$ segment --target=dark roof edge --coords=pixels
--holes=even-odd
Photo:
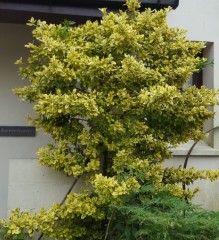
[[[111,8],[116,9],[122,8],[125,4],[126,0],[6,0],[0,0],[0,3],[22,4],[34,5],[38,5],[59,6],[80,7],[91,8],[107,7]],[[158,9],[170,6],[174,9],[178,7],[179,3],[179,0],[140,0],[142,8],[146,8],[149,7]]]
[[[25,23],[32,17],[39,19],[45,20],[51,22],[57,23],[64,19],[69,19],[80,23],[84,22],[89,19],[92,20],[99,19],[102,15],[99,8],[103,7],[107,7],[111,11],[117,12],[119,8],[120,9],[124,8],[125,0],[43,0],[22,0],[2,1],[0,0],[0,22],[9,23]],[[176,8],[179,4],[179,0],[158,0],[159,4],[151,3],[155,0],[142,0],[141,3],[143,9],[149,7],[153,9],[160,9],[166,7],[170,5],[172,8]],[[165,4],[161,3],[165,1]]]

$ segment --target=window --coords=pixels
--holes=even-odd
[[[201,70],[201,71],[193,73],[193,74],[189,80],[183,85],[182,90],[188,87],[188,86],[192,86],[194,85],[198,88],[200,88],[203,84],[203,70]],[[205,51],[203,51],[199,54],[197,55],[200,57],[204,57],[203,52]]]
[[[219,131],[217,130],[215,131],[211,131],[208,135],[204,141],[200,141],[196,146],[191,155],[204,156],[205,155],[211,156],[218,155],[219,153],[216,149],[219,149]],[[191,77],[182,88],[182,90],[189,86],[194,85],[195,85],[199,88],[203,85],[210,89],[213,89],[215,84],[214,81],[214,68],[212,65],[208,65],[201,71],[193,74]],[[181,144],[178,148],[173,149],[173,155],[177,156],[182,156],[187,154],[189,150],[193,143],[194,142],[189,142],[185,144]],[[207,42],[206,47],[203,51],[200,56],[203,57],[207,58],[209,61],[214,59],[214,45],[215,44]],[[211,119],[206,122],[204,127],[204,131],[207,131],[218,125],[219,121],[217,121],[217,117],[216,115],[215,119]],[[217,111],[217,107],[213,108],[209,108],[213,111]]]

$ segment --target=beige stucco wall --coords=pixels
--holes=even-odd
[[[218,180],[214,182],[203,180],[199,180],[195,182],[193,186],[189,186],[190,190],[196,187],[198,187],[200,190],[196,196],[193,200],[194,203],[211,210],[219,210],[219,180]],[[215,156],[193,156],[189,158],[189,159],[187,168],[192,167],[194,167],[201,170],[204,169],[219,169],[219,158]],[[176,167],[183,164],[185,160],[185,156],[176,156],[171,160],[169,160],[165,162],[165,166],[174,166]]]
[[[36,157],[35,153],[39,147],[45,145],[49,138],[42,133],[38,133],[36,137],[0,137],[0,217],[6,217],[8,210],[18,207],[24,210],[31,210],[36,211],[40,206],[49,207],[53,201],[60,201],[71,184],[72,179],[50,169],[42,167],[36,163]],[[18,25],[0,24],[0,108],[1,112],[0,117],[0,125],[27,125],[26,114],[32,112],[32,107],[27,103],[22,103],[18,101],[17,97],[12,94],[11,89],[23,84],[17,73],[17,66],[14,65],[14,61],[25,54],[24,44],[31,40],[30,29],[23,25]],[[188,29],[188,36],[190,40],[206,41],[211,43],[210,56],[214,56],[215,64],[213,71],[206,73],[205,80],[210,87],[218,88],[219,84],[219,33],[217,25],[219,21],[219,4],[218,0],[181,0],[178,8],[169,14],[168,21],[170,25]],[[209,146],[204,142],[197,146],[189,160],[189,166],[194,166],[200,169],[219,169],[219,133],[215,131]],[[196,197],[195,202],[202,205],[207,208],[219,210],[219,181],[214,183],[202,181],[198,183],[203,191]],[[172,151],[174,155],[173,159],[166,161],[165,165],[177,165],[182,164],[186,153],[191,145],[191,142]],[[212,121],[207,127],[219,125],[219,118],[217,114],[213,123]]]
[[[18,75],[18,71],[17,67],[14,63],[20,56],[24,56],[26,52],[24,48],[24,44],[31,39],[31,33],[27,26],[7,24],[0,24],[0,126],[27,126],[27,114],[33,112],[31,104],[20,102],[18,99],[12,92],[13,88],[21,86],[24,84],[20,79]],[[9,170],[9,163],[12,158],[19,162],[23,161],[19,159],[31,159],[36,158],[36,152],[38,148],[44,145],[48,137],[38,132],[36,137],[0,137],[0,217],[6,217],[8,202]],[[20,171],[21,175],[23,175],[23,166],[21,166]],[[16,199],[16,195],[12,197]],[[29,193],[31,197],[32,192]],[[20,194],[22,194],[21,190]]]
[[[51,140],[50,137],[38,131],[35,137],[0,137],[0,218],[7,217],[11,209],[20,208],[24,210],[38,211],[40,207],[50,207],[54,201],[58,202],[61,201],[71,185],[74,179],[71,178],[61,173],[39,165],[36,160],[36,154],[37,150]],[[14,63],[18,58],[27,56],[28,53],[24,46],[27,42],[32,41],[31,32],[31,28],[24,25],[12,24],[0,24],[0,109],[0,126],[28,126],[27,118],[27,114],[34,114],[31,104],[18,101],[18,97],[13,94],[12,88],[23,86],[25,82],[21,80],[18,74],[18,68]],[[81,181],[75,186],[74,190],[77,191]]]
[[[62,173],[40,165],[35,159],[9,159],[9,174],[8,197],[8,215],[10,214],[10,210],[19,207],[24,211],[30,211],[34,212],[38,211],[42,207],[46,208],[51,207],[54,202],[61,202],[65,196],[69,189],[75,181],[75,179],[71,177],[68,177]],[[74,187],[74,191],[78,192],[83,181],[81,177],[76,183]]]
[[[168,22],[171,26],[183,28],[188,30],[188,39],[196,41],[205,41],[209,43],[206,52],[206,56],[214,60],[214,67],[208,67],[204,73],[203,80],[205,85],[210,88],[219,88],[219,28],[218,24],[219,20],[219,2],[216,0],[181,0],[177,9],[169,14],[168,18]],[[203,142],[196,146],[189,160],[188,167],[193,166],[199,169],[219,169],[219,130],[215,130],[208,138],[207,142],[209,146]],[[199,204],[208,209],[219,210],[219,181],[214,182],[206,181],[198,181],[194,184],[202,190],[194,200],[195,203]],[[176,166],[183,163],[186,153],[192,144],[191,142],[180,147],[173,151],[174,155],[173,159],[166,162],[167,165],[174,165]],[[219,125],[219,115],[218,106],[214,109],[217,113],[213,121],[209,121],[206,125],[205,130],[215,127]]]
[[[210,53],[211,57],[213,55],[214,62],[213,75],[209,76],[205,76],[204,82],[207,86],[219,89],[219,28],[218,24],[219,20],[219,1],[215,0],[180,0],[179,6],[176,10],[172,11],[169,15],[168,20],[169,25],[182,28],[188,30],[188,39],[196,41],[205,41],[213,44],[212,49],[214,53]],[[219,148],[219,130],[214,133],[213,146],[215,148]],[[213,126],[219,126],[219,114],[217,114],[214,121]],[[219,108],[215,106],[215,111],[219,113]]]

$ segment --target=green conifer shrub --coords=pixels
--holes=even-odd
[[[109,209],[110,220],[109,222],[107,234],[107,239],[120,240],[140,240],[144,239],[151,240],[183,240],[187,239],[194,240],[214,240],[219,239],[219,212],[208,211],[194,205],[186,203],[184,200],[171,196],[165,192],[161,191],[158,192],[150,186],[146,185],[139,190],[129,195],[125,200],[122,206],[120,205],[112,205]]]
[[[37,117],[31,120],[31,124],[51,135],[56,143],[39,150],[38,154],[40,163],[78,179],[82,176],[86,176],[85,185],[80,193],[69,193],[64,204],[55,203],[50,209],[42,209],[36,214],[14,210],[8,221],[1,221],[5,239],[22,239],[26,236],[30,237],[39,232],[53,239],[93,240],[102,239],[119,239],[112,227],[109,223],[111,214],[113,210],[120,219],[126,216],[126,204],[131,204],[127,199],[147,185],[153,186],[156,191],[167,194],[170,199],[191,199],[197,190],[182,189],[181,184],[190,185],[197,179],[206,179],[215,180],[219,174],[216,170],[201,170],[177,168],[165,168],[162,163],[171,156],[170,147],[192,140],[202,139],[205,135],[202,130],[205,121],[215,115],[208,107],[217,104],[216,96],[217,92],[203,86],[200,90],[193,86],[181,91],[181,87],[193,73],[199,71],[199,67],[205,65],[206,59],[196,56],[205,47],[204,43],[187,41],[185,30],[169,27],[166,22],[166,17],[170,9],[155,11],[149,9],[139,12],[140,5],[137,0],[127,0],[127,10],[115,14],[102,8],[103,20],[93,22],[89,21],[82,25],[77,26],[67,22],[57,25],[31,19],[29,23],[34,28],[33,33],[35,41],[26,45],[30,52],[30,56],[26,62],[21,59],[17,61],[22,78],[28,80],[27,86],[14,90],[21,100],[33,102]],[[140,200],[131,212],[135,218],[135,209],[143,207]],[[148,231],[147,224],[137,232],[140,237],[140,231]],[[149,217],[154,209],[147,208]],[[106,233],[111,229],[112,238]],[[145,192],[142,197],[148,197]]]

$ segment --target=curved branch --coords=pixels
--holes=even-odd
[[[183,168],[186,169],[188,164],[189,157],[190,157],[192,152],[194,148],[200,140],[199,140],[195,142],[194,142],[190,148],[188,152],[184,161],[184,163]],[[209,133],[213,131],[218,128],[219,128],[219,126],[215,126],[217,127],[214,127],[204,133]],[[182,189],[185,190],[186,190],[186,186],[184,182],[182,185]]]
[[[60,205],[63,205],[65,202],[67,198],[67,197],[73,189],[77,182],[78,182],[79,178],[77,178],[77,180],[76,178],[69,189],[60,203]],[[41,240],[44,235],[44,233],[41,233],[41,234],[38,238],[37,240]]]
[[[75,87],[78,91],[88,94],[88,92],[78,87]]]

